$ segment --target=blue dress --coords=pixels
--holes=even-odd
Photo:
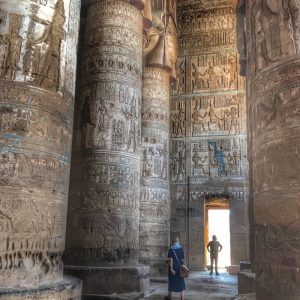
[[[175,255],[174,250],[176,254],[180,263],[183,263],[184,256],[184,252],[182,247],[180,246],[175,247],[173,246],[169,249],[168,254],[168,258],[172,258],[173,260],[173,270],[177,273],[174,275],[172,275],[169,267],[168,278],[168,291],[171,292],[181,292],[186,289],[184,278],[180,277],[180,265],[179,265]]]

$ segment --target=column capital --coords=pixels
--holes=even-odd
[[[151,19],[152,26],[144,27],[144,44],[143,53],[145,66],[161,68],[168,71],[174,79],[176,76],[175,66],[177,57],[177,47],[178,33],[176,21],[176,2],[172,3],[169,1],[165,1],[162,6],[155,3],[151,3],[151,13],[148,8],[149,0],[144,11],[144,24],[145,22],[145,16],[149,20]]]

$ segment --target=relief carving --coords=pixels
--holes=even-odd
[[[24,63],[23,70],[24,74],[29,76],[32,75],[33,83],[43,88],[58,91],[62,82],[61,81],[62,42],[65,42],[66,37],[66,33],[64,29],[64,25],[66,21],[64,2],[63,0],[59,0],[56,4],[51,22],[40,18],[37,16],[38,12],[38,6],[33,4],[31,6],[31,18],[28,29],[28,39],[26,45],[26,52],[24,56]],[[37,30],[41,25],[44,29],[43,32],[37,32]]]
[[[217,90],[215,89],[235,90],[239,88],[238,77],[238,70],[236,53],[226,53],[219,56],[202,56],[197,59],[192,59],[192,86],[193,92],[205,90]]]
[[[20,59],[22,42],[23,42],[23,38],[19,34],[21,28],[22,22],[22,16],[14,13],[9,13],[9,26],[8,33],[0,35],[0,78],[4,80],[14,80],[16,76],[16,73],[18,69],[18,64]]]
[[[271,0],[262,0],[252,4],[251,7],[251,24],[253,24],[251,29],[252,33],[252,54],[251,58],[255,67],[255,75],[264,68],[268,66],[282,58],[290,56],[299,53],[299,23],[298,19],[299,11],[299,2],[292,0],[284,0],[279,2]]]

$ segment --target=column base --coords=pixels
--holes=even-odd
[[[0,300],[17,300],[21,299],[32,300],[80,300],[81,298],[82,287],[81,280],[70,276],[64,276],[63,280],[56,283],[51,284],[47,285],[42,285],[36,288],[20,288],[16,289],[10,288],[5,289],[0,287]]]
[[[150,279],[149,275],[150,271],[150,266],[144,266],[110,267],[97,267],[75,266],[71,266],[65,265],[65,274],[75,276],[83,280],[83,299],[125,299],[122,295],[125,294],[130,294],[137,298],[130,298],[133,299],[138,299],[146,293],[149,288],[149,283]],[[117,297],[122,297],[124,298],[115,298]]]
[[[249,272],[240,272],[238,275],[238,290],[239,294],[243,294],[254,293],[255,291],[255,273]]]

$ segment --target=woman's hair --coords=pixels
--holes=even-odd
[[[179,243],[179,237],[173,237],[172,240],[172,244],[177,243]]]

